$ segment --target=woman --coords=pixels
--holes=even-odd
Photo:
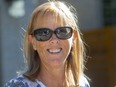
[[[76,16],[72,11],[74,11],[74,7],[73,9],[72,6],[68,6],[62,2],[60,1],[49,1],[39,6],[34,10],[26,32],[24,43],[24,53],[27,66],[27,68],[26,72],[14,79],[13,79],[6,84],[5,87],[89,87],[89,83],[88,82],[84,76],[83,69],[84,71],[84,62],[83,64],[84,58],[84,47],[83,42],[80,35],[79,29],[76,23],[77,23]]]

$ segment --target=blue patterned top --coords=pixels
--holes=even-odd
[[[4,87],[46,87],[42,82],[38,80],[32,81],[28,79],[21,75],[17,77],[13,79],[12,79],[7,83],[6,83]],[[81,78],[80,87],[90,87],[90,86],[87,80],[85,80],[87,79],[83,77]]]

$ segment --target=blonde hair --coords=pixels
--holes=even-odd
[[[83,60],[84,62],[84,55],[85,55],[83,42],[81,38],[81,34],[77,25],[77,17],[75,13],[75,8],[74,10],[73,6],[63,3],[65,2],[57,1],[49,1],[39,6],[34,10],[30,21],[27,27],[26,36],[25,34],[24,42],[24,46],[23,46],[25,58],[27,66],[27,70],[26,71],[23,75],[27,77],[31,80],[37,79],[36,78],[37,76],[40,71],[41,66],[40,57],[39,59],[39,54],[33,48],[31,44],[28,40],[28,35],[30,35],[35,26],[35,25],[37,22],[38,21],[46,21],[49,15],[53,15],[56,20],[56,22],[60,20],[61,24],[63,24],[65,23],[72,27],[77,34],[77,38],[75,40],[69,56],[68,57],[66,63],[66,77],[70,85],[76,86],[79,85],[79,79],[82,74],[83,76],[84,65]]]

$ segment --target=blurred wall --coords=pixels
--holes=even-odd
[[[95,29],[95,28],[99,29],[99,28],[103,27],[103,9],[102,5],[103,7],[102,0],[74,0],[74,2],[71,2],[73,0],[66,0],[68,1],[74,5],[75,8],[76,6],[79,21],[79,25],[81,29],[81,30],[85,31],[89,31]]]
[[[2,74],[1,69],[1,65],[2,67],[1,61],[2,63],[1,53],[2,49],[1,51],[1,42],[0,44],[0,78],[1,76],[1,72]],[[1,13],[0,15],[0,33],[1,31]],[[0,13],[1,11],[1,2],[0,4]],[[0,41],[1,39],[1,32],[0,34]],[[1,82],[0,80],[0,84],[3,84]]]
[[[3,85],[4,84],[9,80],[14,77],[16,76],[16,71],[18,71],[22,69],[23,69],[23,64],[24,66],[23,59],[23,55],[21,50],[22,46],[23,38],[22,32],[23,34],[24,32],[22,28],[26,29],[25,28],[25,27],[29,19],[31,11],[34,7],[34,6],[31,1],[27,0],[26,0],[25,5],[25,9],[26,13],[24,17],[19,18],[15,18],[9,15],[8,12],[9,4],[4,1],[0,1],[1,5],[0,16],[1,14],[0,26],[1,24],[0,29],[1,27],[0,32],[1,30],[0,35],[1,36],[0,39],[1,54],[0,56],[2,61],[1,62],[1,77],[2,79],[0,81],[2,86],[0,87],[3,87]]]
[[[26,12],[25,16],[24,16],[20,18],[15,18],[11,17],[8,13],[8,6],[9,6],[4,0],[0,0],[0,43],[0,63],[0,75],[2,79],[0,80],[1,82],[0,84],[3,86],[7,81],[16,76],[16,71],[18,71],[24,68],[23,57],[22,51],[21,51],[23,39],[22,33],[24,33],[25,32],[21,29],[23,28],[25,29],[30,17],[32,11],[36,5],[33,1],[37,1],[35,0],[25,0],[25,12]],[[76,7],[78,10],[77,12],[78,14],[80,29],[86,31],[88,31],[92,29],[97,27],[98,28],[103,26],[103,22],[102,11],[102,5],[101,0],[73,0],[73,3],[72,0],[66,0]],[[38,3],[42,3],[46,0],[39,0]]]

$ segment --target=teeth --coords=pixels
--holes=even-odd
[[[49,49],[48,52],[53,53],[58,53],[62,50],[61,49],[57,49],[53,50]]]
[[[60,51],[60,49],[55,49],[57,50],[48,50],[51,52],[56,53]]]

